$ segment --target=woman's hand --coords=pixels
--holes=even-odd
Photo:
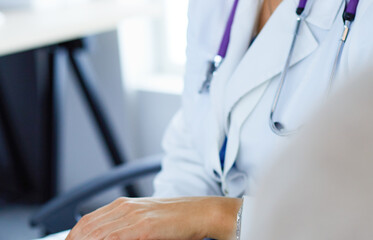
[[[138,199],[120,198],[110,204],[99,209],[83,217],[71,231],[66,240],[105,240],[160,239],[173,239],[184,240],[209,238],[222,239],[233,239],[236,228],[236,215],[242,203],[242,199],[237,199],[217,197],[193,197],[191,198],[159,199],[147,198]]]

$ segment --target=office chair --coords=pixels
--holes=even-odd
[[[104,175],[79,186],[63,195],[57,197],[46,204],[37,212],[31,217],[30,222],[31,226],[41,228],[44,232],[45,235],[47,235],[70,229],[74,226],[81,217],[78,212],[78,208],[82,202],[104,191],[116,186],[121,185],[125,186],[133,183],[134,181],[151,174],[157,173],[161,168],[161,155],[144,158],[132,163],[123,164],[123,166],[118,167]]]

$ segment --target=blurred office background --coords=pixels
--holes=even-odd
[[[187,14],[187,0],[144,0],[144,5],[150,4],[157,9],[155,14],[145,14],[124,19],[115,30],[87,36],[84,40],[87,49],[78,55],[89,78],[99,91],[99,96],[102,101],[122,150],[129,162],[140,158],[162,152],[161,141],[165,129],[171,118],[181,104],[182,80],[185,61]],[[56,195],[60,195],[85,182],[109,171],[113,168],[105,148],[75,82],[70,79],[74,77],[67,61],[67,53],[59,51],[56,58],[56,71],[62,93],[61,111],[58,118],[60,129],[57,168],[57,184]],[[6,99],[14,114],[14,118],[19,124],[17,141],[24,152],[34,153],[32,139],[40,139],[34,125],[32,110],[24,104],[27,98],[17,102],[17,94],[26,94],[30,100],[36,95],[37,87],[23,82],[22,78],[17,81],[6,80],[7,71],[14,67],[16,74],[31,70],[24,58],[29,54],[38,55],[40,50],[32,50],[0,57],[0,68],[4,86],[9,93],[13,90],[17,93]],[[15,199],[7,197],[4,189],[0,189],[0,239],[19,240],[39,237],[39,229],[30,229],[28,222],[30,215],[38,209],[45,200],[44,198]],[[89,4],[89,0],[41,0],[33,2],[34,6],[17,5],[15,0],[0,0],[0,11],[5,12],[5,19],[0,28],[6,25],[6,13],[10,11],[49,11],[61,7],[73,7],[80,4]],[[0,128],[0,167],[2,186],[12,184],[12,173],[7,167],[11,161],[4,139],[4,129]],[[97,197],[86,203],[83,207],[89,210],[106,203],[121,195],[123,189],[117,188]],[[152,194],[152,177],[148,177],[136,185],[141,195],[148,196]],[[43,175],[44,168],[32,168],[33,163],[29,162],[34,175]],[[138,0],[122,0],[125,2]],[[5,177],[4,172],[10,175]]]

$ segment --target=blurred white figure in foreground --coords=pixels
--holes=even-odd
[[[250,207],[252,211],[247,211],[250,215],[245,217],[242,223],[242,230],[249,239],[262,240],[349,240],[353,239],[366,240],[373,240],[373,114],[373,93],[373,71],[353,80],[353,84],[341,91],[329,101],[305,131],[294,142],[265,172],[261,178],[253,201]],[[57,240],[64,239],[68,231],[45,239]]]
[[[5,17],[3,13],[1,11],[0,13],[0,27],[5,21]]]
[[[364,240],[373,239],[373,107],[373,71],[353,80],[352,84],[334,96],[315,118],[307,130],[301,134],[298,139],[266,172],[262,178],[252,206],[251,221],[243,223],[242,229],[249,232],[250,239],[261,240],[348,240],[355,239]]]

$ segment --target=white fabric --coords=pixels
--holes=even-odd
[[[242,212],[241,221],[240,240],[242,240],[246,239],[250,232],[249,230],[253,224],[251,221],[253,220],[252,214],[253,214],[254,201],[253,197],[245,196],[243,198]]]
[[[36,239],[34,240],[65,240],[68,235],[70,231],[70,230],[62,232],[55,234],[53,234],[49,236],[44,238]]]
[[[264,173],[260,178],[255,198],[244,202],[249,212],[245,212],[246,221],[241,228],[243,239],[268,240],[316,240],[349,240],[353,239],[366,240],[373,240],[373,147],[373,111],[371,107],[373,100],[373,72],[369,72],[365,77],[358,76],[354,78],[355,83],[349,85],[343,91],[339,92],[313,120],[313,124],[303,133],[294,142]]]
[[[289,49],[295,24],[297,0],[284,0],[280,5],[250,48],[247,50],[249,43],[255,32],[256,21],[261,4],[261,0],[240,0],[233,26],[231,40],[227,56],[212,82],[210,95],[197,93],[204,80],[208,61],[214,57],[218,48],[232,4],[234,0],[190,0],[186,73],[182,107],[169,126],[163,143],[166,154],[161,172],[155,180],[155,197],[219,195],[238,197],[244,194],[251,195],[255,184],[256,174],[273,156],[277,149],[287,145],[288,138],[279,137],[271,132],[268,125],[270,108]],[[280,121],[292,130],[303,124],[314,107],[325,95],[338,44],[343,30],[342,14],[345,0],[315,0],[309,15],[301,29],[280,103],[274,119]],[[354,74],[372,59],[373,53],[373,2],[369,0],[360,0],[358,13],[342,55],[338,76],[350,76]],[[224,173],[220,168],[219,153],[225,134],[229,136]],[[342,81],[336,81],[336,90]]]

